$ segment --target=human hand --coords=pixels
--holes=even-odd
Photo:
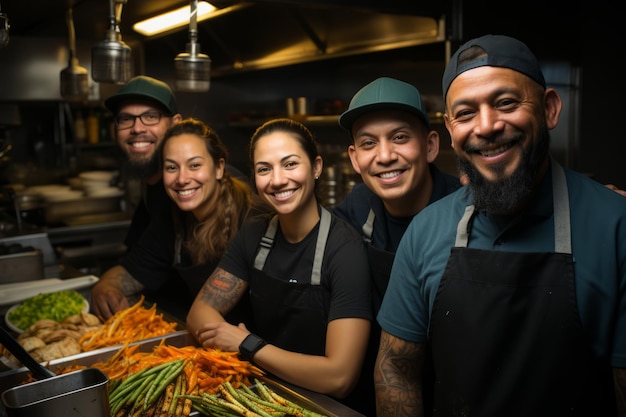
[[[626,196],[626,190],[622,190],[620,189],[616,186],[612,184],[606,184],[605,186],[610,189],[613,190],[619,194],[623,195],[621,196]]]
[[[115,314],[116,312],[130,307],[129,301],[123,293],[115,286],[105,280],[100,280],[91,290],[91,301],[90,305],[93,313],[101,318],[101,319],[106,320]]]
[[[235,352],[239,350],[239,346],[248,335],[250,333],[243,324],[235,326],[227,322],[208,322],[203,325],[201,329],[196,332],[196,338],[200,344],[204,347],[218,348],[224,351]]]

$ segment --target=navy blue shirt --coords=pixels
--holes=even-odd
[[[395,253],[402,237],[413,217],[395,217],[388,213],[383,204],[382,200],[363,183],[356,185],[341,203],[333,209],[335,214],[349,223],[363,235],[362,227],[366,222],[370,209],[373,209],[375,216],[372,239],[372,246],[380,250]],[[431,204],[461,187],[460,183],[458,178],[441,171],[433,164],[429,164],[429,168],[433,179],[433,190],[428,204]]]

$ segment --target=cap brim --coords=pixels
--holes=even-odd
[[[425,124],[430,129],[430,124],[426,115],[414,107],[405,104],[392,102],[387,103],[383,102],[378,102],[352,109],[345,112],[340,116],[339,121],[340,126],[349,131],[351,130],[353,124],[358,118],[367,113],[378,110],[396,109],[405,111],[418,116]]]

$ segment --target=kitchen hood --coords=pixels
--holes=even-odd
[[[341,6],[298,5],[273,3],[245,3],[231,13],[223,14],[198,24],[199,42],[212,61],[212,76],[270,68],[345,56],[362,54],[444,41],[444,19],[395,13],[386,13],[364,8]],[[163,39],[148,40],[144,41],[147,52],[153,42],[162,46]],[[184,45],[184,39],[177,34],[171,36],[170,43],[176,38],[176,45]]]
[[[210,56],[212,77],[295,64],[441,42],[445,41],[447,21],[453,22],[453,0],[437,2],[408,2],[404,0],[258,0],[251,1],[228,0],[211,0],[220,10],[214,17],[198,23],[198,42],[201,46],[201,52]],[[39,37],[47,39],[67,38],[66,7],[73,6],[76,39],[79,44],[94,43],[104,38],[107,28],[109,9],[106,0],[68,0],[61,2],[46,0],[31,0],[27,2],[14,1],[2,9],[11,18],[11,35],[30,39]],[[139,21],[188,4],[188,0],[114,0],[124,3],[120,29],[124,41],[130,45],[140,66],[135,69],[141,72],[141,62],[145,60],[148,65],[170,63],[184,49],[188,41],[188,27],[153,37],[145,37],[132,29],[132,25]]]
[[[209,55],[212,62],[211,77],[226,75],[322,60],[441,42],[445,41],[445,19],[443,15],[424,16],[396,11],[385,11],[364,7],[333,4],[274,2],[239,3],[231,6],[232,11],[198,23],[199,42],[202,46],[202,52]],[[180,30],[155,39],[145,38],[143,42],[146,57],[166,53],[173,57],[185,44],[186,30]]]

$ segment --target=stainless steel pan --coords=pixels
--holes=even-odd
[[[88,368],[64,374],[58,376],[35,360],[6,329],[0,326],[0,342],[24,365],[30,370],[32,375],[39,380],[10,388],[2,393],[2,403],[5,408],[5,412],[8,417],[104,417],[111,417],[108,392],[108,378],[103,372],[95,368]]]

